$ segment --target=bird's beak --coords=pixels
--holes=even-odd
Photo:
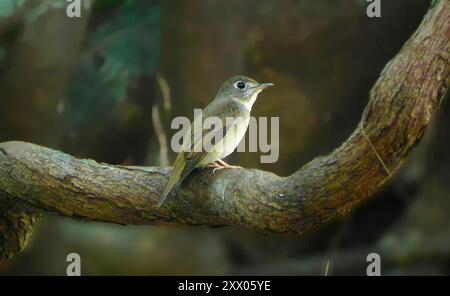
[[[269,87],[271,87],[275,85],[272,83],[262,83],[258,85],[255,88],[259,90],[263,90]]]

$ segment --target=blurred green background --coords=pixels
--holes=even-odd
[[[328,153],[348,137],[359,121],[371,88],[384,66],[398,51],[418,26],[429,5],[429,0],[382,0],[382,18],[372,19],[366,16],[366,0],[203,0],[191,1],[91,0],[83,9],[81,18],[67,18],[66,11],[67,2],[62,0],[0,0],[0,141],[23,140],[58,149],[76,156],[114,164],[167,166],[175,154],[165,152],[162,135],[171,140],[170,119],[181,114],[192,118],[193,108],[205,107],[213,98],[222,82],[232,75],[243,74],[265,82],[273,82],[276,87],[261,95],[253,110],[253,116],[280,116],[280,159],[275,164],[259,164],[259,153],[235,153],[228,159],[230,163],[272,171],[281,175],[289,175],[314,157]],[[342,218],[300,236],[263,235],[238,227],[219,228],[191,227],[120,226],[98,223],[84,223],[58,217],[46,217],[38,225],[30,243],[23,253],[0,265],[0,275],[65,275],[67,253],[75,252],[81,254],[83,275],[323,275],[327,266],[330,275],[365,275],[367,253],[376,252],[382,256],[382,274],[443,275],[450,273],[450,226],[449,142],[450,110],[445,102],[422,141],[400,173],[376,195]]]

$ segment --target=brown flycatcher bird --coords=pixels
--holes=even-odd
[[[161,206],[164,202],[171,190],[179,186],[188,175],[197,167],[214,167],[213,173],[219,169],[233,168],[221,159],[232,153],[244,136],[249,125],[251,108],[256,100],[259,93],[268,87],[273,86],[273,83],[259,83],[252,79],[244,76],[239,75],[231,78],[224,82],[213,101],[204,109],[200,116],[196,116],[193,123],[183,138],[183,144],[181,150],[178,154],[173,166],[173,171],[164,189],[157,206]],[[209,118],[213,118],[218,119],[220,124],[215,124],[212,130],[203,129],[204,123]],[[199,133],[195,131],[195,126],[200,126],[201,130]],[[206,143],[209,143],[209,148],[205,149]]]

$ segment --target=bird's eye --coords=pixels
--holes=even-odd
[[[239,89],[243,89],[247,86],[246,85],[243,81],[238,81],[237,83],[236,81],[235,87]]]

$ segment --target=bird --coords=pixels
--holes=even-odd
[[[158,208],[162,206],[170,192],[174,189],[178,188],[187,176],[196,168],[200,168],[209,167],[214,168],[213,173],[217,170],[235,168],[221,160],[233,152],[244,136],[249,125],[251,109],[256,100],[259,93],[266,88],[273,86],[273,83],[258,83],[254,79],[240,75],[236,75],[225,81],[220,88],[213,101],[206,107],[202,111],[201,116],[196,116],[190,127],[186,132],[182,146],[173,165],[173,170],[166,184],[157,204]],[[210,130],[202,128],[202,132],[194,132],[196,125],[202,127],[207,118],[214,118],[219,119],[221,124],[217,124]],[[210,143],[209,149],[204,149],[205,143]]]

